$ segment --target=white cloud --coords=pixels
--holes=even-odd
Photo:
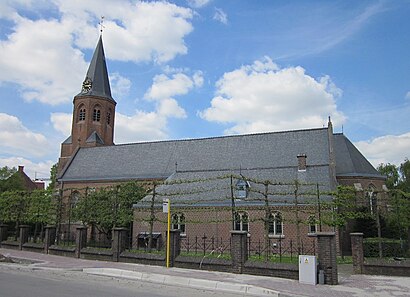
[[[410,132],[399,135],[387,135],[376,138],[366,141],[361,141],[354,143],[357,147],[376,168],[380,163],[390,163],[398,165],[403,162],[406,158],[410,158]]]
[[[157,107],[159,115],[161,115],[165,117],[171,117],[178,118],[182,119],[187,117],[185,110],[181,107],[180,107],[178,103],[175,99],[171,98],[169,98],[161,100]]]
[[[115,127],[115,143],[127,143],[139,141],[158,140],[167,139],[166,122],[166,117],[161,116],[159,113],[153,112],[136,111],[135,115],[127,116],[116,112]]]
[[[186,118],[186,112],[178,103],[173,97],[187,94],[191,90],[196,87],[201,87],[203,83],[203,79],[202,72],[198,71],[191,76],[181,72],[183,70],[168,68],[166,70],[167,75],[164,74],[156,75],[153,80],[153,84],[145,94],[144,98],[151,101],[155,101],[157,104],[157,110],[161,116],[181,118]]]
[[[37,179],[44,178],[50,178],[50,168],[57,162],[50,161],[50,160],[42,162],[36,163],[21,157],[12,157],[8,158],[0,159],[0,167],[8,166],[9,167],[13,167],[24,166],[24,172],[32,179],[39,178]]]
[[[22,88],[22,95],[25,100],[30,101],[35,100],[53,105],[68,101],[73,96],[73,90],[79,89],[81,80],[82,80],[87,66],[83,59],[83,54],[77,49],[71,47],[71,41],[70,28],[64,23],[59,22],[55,20],[43,20],[33,21],[20,17],[15,18],[16,25],[12,34],[8,36],[8,39],[0,41],[0,67],[2,70],[0,73],[0,81],[10,82],[19,84]]]
[[[35,163],[27,159],[20,157],[12,157],[8,158],[0,158],[0,168],[5,166],[18,168],[18,166],[24,166],[24,171],[31,179],[40,178],[49,178],[50,174],[50,169],[56,162],[48,160],[43,162]]]
[[[227,14],[221,9],[217,8],[215,8],[215,13],[213,17],[213,19],[222,23],[226,25],[228,22]]]
[[[123,61],[154,61],[161,63],[171,60],[177,55],[186,54],[187,50],[183,38],[193,30],[190,20],[194,17],[191,9],[182,7],[166,2],[133,2],[124,0],[116,1],[103,1],[91,0],[86,2],[82,1],[73,1],[55,0],[58,4],[64,19],[69,19],[71,23],[77,24],[75,29],[76,43],[79,47],[94,48],[94,40],[90,36],[96,35],[96,22],[104,14],[104,40],[109,44],[117,45],[106,49],[107,58]]]
[[[32,156],[42,156],[46,154],[49,147],[46,137],[42,134],[31,131],[23,125],[23,124],[17,117],[9,115],[4,113],[0,113],[0,150],[9,154],[24,154]]]
[[[153,84],[149,90],[145,93],[144,97],[151,100],[159,100],[170,97],[178,95],[183,95],[188,94],[189,90],[193,88],[194,82],[190,77],[185,74],[181,73],[176,73],[170,77],[164,74],[156,75],[153,80]]]
[[[132,84],[130,80],[128,78],[121,76],[118,72],[111,74],[109,78],[112,92],[114,98],[120,98],[126,95],[128,95]]]
[[[65,136],[67,136],[71,134],[72,120],[72,114],[66,113],[51,113],[50,120],[55,130],[60,132]]]
[[[408,91],[405,96],[405,99],[409,101],[410,101],[410,91]]]
[[[189,5],[194,8],[201,8],[205,6],[212,1],[210,0],[187,0],[188,5]]]
[[[0,42],[0,69],[0,82],[9,82],[18,84],[21,88],[22,96],[27,101],[37,100],[52,105],[68,102],[72,99],[74,89],[79,91],[88,63],[84,60],[84,56],[80,49],[94,49],[98,35],[97,23],[101,15],[105,15],[104,41],[111,46],[105,48],[107,58],[123,61],[152,62],[162,63],[171,60],[178,55],[186,54],[188,50],[183,39],[194,29],[190,22],[194,15],[191,9],[164,2],[157,2],[103,1],[91,0],[86,2],[54,0],[48,1],[2,1],[0,17],[6,18],[13,23],[10,34]],[[29,9],[33,15],[47,8],[55,11],[55,18],[39,19],[29,19],[20,12],[20,8]],[[129,90],[129,81],[117,75],[118,81],[113,90],[121,95]]]
[[[344,115],[337,110],[336,99],[342,92],[333,84],[328,76],[316,79],[306,74],[304,69],[300,66],[281,69],[267,57],[260,61],[255,61],[253,65],[246,65],[234,71],[225,73],[221,79],[216,83],[217,90],[216,95],[211,102],[211,106],[198,114],[204,119],[214,122],[233,124],[225,133],[246,133],[320,127],[327,122],[326,118],[330,115],[335,126],[343,123],[345,119]]]
[[[192,77],[194,84],[197,87],[202,87],[204,82],[204,80],[203,73],[201,71],[197,71]]]
[[[177,100],[172,97],[185,95],[193,89],[203,85],[203,77],[202,72],[197,71],[190,75],[183,72],[190,72],[189,69],[176,69],[165,65],[163,74],[156,75],[153,80],[152,86],[148,89],[144,96],[145,100],[155,103],[155,109],[151,112],[146,112],[141,110],[137,110],[134,115],[124,115],[117,112],[115,126],[115,143],[122,143],[139,141],[156,140],[166,139],[168,137],[167,124],[169,118],[175,118],[182,119],[187,117],[185,110],[179,105]]]

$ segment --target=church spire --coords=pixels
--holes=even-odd
[[[103,46],[102,40],[102,36],[100,35],[98,43],[95,50],[87,72],[86,77],[83,83],[81,93],[77,96],[88,96],[92,95],[102,97],[115,102],[111,95],[111,92],[108,74]]]

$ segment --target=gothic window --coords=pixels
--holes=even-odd
[[[313,216],[309,216],[308,221],[308,233],[316,233],[317,231],[317,222],[315,216],[311,215]]]
[[[82,106],[79,110],[78,119],[78,121],[84,121],[86,116],[86,109],[83,107]]]
[[[93,115],[93,121],[97,121],[99,122],[101,118],[101,112],[99,107],[98,106],[94,108]]]
[[[176,213],[172,215],[171,224],[172,222],[172,228],[176,230],[180,230],[182,234],[185,234],[185,217],[183,213]]]
[[[237,231],[245,231],[249,232],[249,217],[247,212],[236,212],[234,216],[234,229]]]
[[[71,196],[71,200],[70,202],[71,208],[75,208],[77,205],[79,201],[80,197],[80,193],[77,191],[73,191],[75,192],[72,192]]]
[[[370,213],[373,214],[377,211],[377,195],[375,186],[371,184],[368,188],[366,192],[366,196],[369,202]]]
[[[248,196],[250,186],[248,182],[244,180],[240,179],[241,180],[238,180],[235,186],[236,190],[236,197],[239,198],[247,198]]]
[[[282,216],[280,212],[272,212],[274,213],[270,213],[268,219],[269,230],[269,234],[274,235],[283,235],[283,231]]]

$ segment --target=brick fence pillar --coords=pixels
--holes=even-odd
[[[175,263],[175,259],[180,255],[181,249],[181,236],[180,238],[181,231],[179,230],[170,230],[170,252],[169,263],[169,267],[173,267]]]
[[[325,284],[332,285],[337,285],[338,283],[337,260],[336,237],[334,232],[319,232],[316,234],[317,240],[317,253],[319,265],[319,269],[324,271]]]
[[[358,274],[362,274],[363,272],[364,261],[363,240],[363,233],[350,233],[351,239],[352,254],[353,266],[354,273]]]
[[[248,233],[245,231],[231,231],[231,251],[232,265],[233,273],[237,273],[239,274],[243,273],[243,271],[244,265],[248,258],[248,252],[247,237]]]
[[[113,239],[112,243],[113,261],[115,262],[119,262],[120,256],[123,251],[127,248],[127,233],[128,229],[124,228],[114,228],[113,231]]]
[[[7,240],[8,236],[8,225],[2,224],[0,224],[0,248],[1,246],[1,242]]]
[[[54,226],[46,226],[45,229],[45,235],[44,248],[44,252],[48,255],[49,247],[54,244],[56,237],[56,227]]]
[[[87,239],[87,227],[85,226],[80,226],[76,227],[76,245],[75,254],[77,258],[80,258],[81,253],[81,249],[86,247]]]
[[[30,226],[26,225],[21,225],[19,226],[20,230],[20,233],[19,248],[21,250],[23,249],[23,245],[28,242],[29,236],[29,232]]]

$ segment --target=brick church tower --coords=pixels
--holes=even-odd
[[[61,145],[61,151],[58,168],[59,173],[75,153],[81,147],[89,147],[114,145],[113,141],[115,109],[116,103],[111,94],[110,86],[101,35],[95,50],[80,93],[75,96],[73,102],[73,114],[71,134]]]

